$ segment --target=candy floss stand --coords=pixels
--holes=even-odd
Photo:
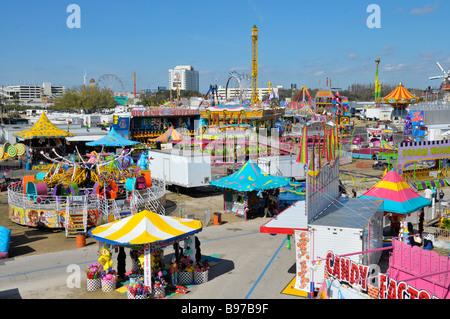
[[[291,285],[296,295],[305,297],[314,298],[324,279],[324,263],[330,250],[340,254],[354,254],[352,258],[363,264],[377,263],[381,254],[377,249],[382,247],[382,213],[379,209],[382,203],[380,200],[339,197],[339,157],[336,160],[325,166],[320,171],[308,172],[306,184],[306,201],[298,201],[280,213],[277,217],[270,220],[261,227],[260,232],[274,234],[284,234],[288,236],[288,247],[295,253],[296,267],[296,277]],[[372,250],[374,251],[366,254],[357,253]]]
[[[195,259],[196,253],[196,234],[202,230],[201,222],[197,220],[160,215],[149,211],[145,210],[132,216],[107,224],[90,229],[89,234],[102,244],[111,247],[130,248],[130,256],[132,260],[132,270],[125,273],[129,279],[126,293],[129,299],[160,298],[165,298],[169,282],[172,289],[179,293],[185,290],[187,285],[204,282],[205,278],[195,278],[195,273],[201,269]],[[171,259],[170,265],[164,265],[164,249],[173,245],[182,245],[184,253],[178,263]]]

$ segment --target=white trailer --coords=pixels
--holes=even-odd
[[[314,220],[308,224],[308,228],[311,240],[311,251],[313,260],[318,260],[327,258],[327,254],[331,252],[335,255],[349,255],[346,257],[358,264],[369,265],[377,264],[381,256],[381,251],[376,250],[383,247],[383,212],[381,211],[382,201],[371,199],[359,199],[340,197]],[[312,274],[312,278],[315,283],[320,285],[324,278],[325,272],[324,261]],[[362,253],[367,251],[373,251],[369,253]]]
[[[292,177],[298,180],[302,180],[306,179],[304,165],[296,162],[297,155],[286,155],[284,156],[274,156],[262,157],[257,159],[257,165],[265,172],[270,175],[287,177],[291,178]]]
[[[149,161],[149,167],[152,177],[158,178],[164,180],[167,185],[174,185],[188,188],[204,186],[208,186],[211,179],[211,159],[209,155],[197,152],[187,151],[175,149],[161,150],[156,150],[152,149],[148,151]]]
[[[374,121],[376,121],[380,119],[380,113],[381,109],[376,107],[367,107],[369,108],[364,108],[361,113],[361,118],[365,120]]]
[[[392,109],[382,109],[380,112],[380,116],[379,120],[382,122],[385,122],[390,123],[392,120]]]

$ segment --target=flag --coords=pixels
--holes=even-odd
[[[315,171],[315,148],[316,136],[313,137],[313,142],[311,155],[310,168],[311,171]]]
[[[89,123],[86,121],[85,123],[87,132],[89,132],[90,128]]]
[[[299,163],[307,164],[308,162],[308,145],[307,128],[305,124],[303,127],[303,131],[301,140],[300,151],[298,157],[296,161]]]
[[[321,147],[320,134],[318,137],[319,139],[318,144],[319,150],[318,154],[319,160],[318,167],[319,171],[322,167],[322,158]]]

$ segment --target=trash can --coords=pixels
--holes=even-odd
[[[215,212],[214,215],[214,225],[221,225],[221,213],[217,212]]]
[[[77,247],[85,247],[86,243],[86,234],[83,232],[78,232],[76,236],[76,241]]]

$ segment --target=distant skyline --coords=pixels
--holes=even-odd
[[[269,82],[274,86],[290,87],[291,83],[312,88],[323,87],[328,77],[334,86],[345,89],[353,83],[372,84],[375,78],[375,59],[380,57],[379,78],[381,84],[397,85],[400,81],[407,87],[422,89],[439,86],[441,80],[429,80],[428,77],[442,74],[436,64],[438,60],[446,72],[450,67],[450,43],[447,36],[450,2],[442,0],[432,1],[409,0],[397,1],[328,0],[304,1],[231,0],[218,3],[207,1],[131,1],[45,0],[36,1],[24,0],[20,1],[2,1],[0,20],[2,35],[0,55],[0,85],[41,84],[45,82],[70,87],[82,85],[85,71],[88,79],[97,79],[106,74],[114,74],[121,79],[127,91],[133,91],[133,72],[136,72],[136,85],[138,90],[169,86],[169,69],[179,65],[192,65],[200,74],[200,92],[205,93],[211,84],[225,86],[230,72],[251,74],[251,29],[255,24],[259,30],[258,51],[258,87],[267,87]],[[366,12],[370,4],[378,5],[380,28],[370,28],[367,22],[373,12]],[[67,21],[75,11],[67,10],[72,3],[80,7],[79,28],[70,28]]]

